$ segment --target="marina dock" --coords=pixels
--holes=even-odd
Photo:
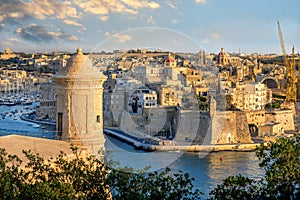
[[[54,126],[57,124],[53,121],[48,120],[43,120],[37,119],[34,117],[35,113],[36,112],[32,112],[32,113],[27,114],[23,114],[20,116],[20,120],[21,118],[22,120],[30,122],[44,125],[49,125]]]

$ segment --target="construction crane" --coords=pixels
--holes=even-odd
[[[284,64],[286,68],[286,101],[288,102],[292,102],[296,103],[297,98],[296,94],[297,89],[296,88],[297,79],[295,73],[295,65],[294,50],[294,46],[292,49],[292,60],[289,60],[286,53],[283,37],[282,32],[280,27],[280,23],[281,22],[277,21],[278,27],[278,31],[280,39],[281,47],[283,54]]]

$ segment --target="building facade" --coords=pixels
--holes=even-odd
[[[253,83],[249,84],[247,84],[239,85],[238,83],[231,94],[231,104],[236,108],[237,108],[241,110],[260,110],[264,109],[265,105],[271,102],[272,100],[272,95],[271,90],[267,88],[265,84],[259,83]]]

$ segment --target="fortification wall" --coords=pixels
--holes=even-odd
[[[216,142],[216,144],[220,144],[241,143],[252,143],[252,142],[248,126],[247,118],[245,113],[243,112],[237,111],[239,112],[233,111],[225,111],[221,112],[217,111],[216,115],[214,116],[212,121],[213,125],[212,134],[212,143]]]
[[[286,130],[295,130],[295,128],[293,116],[293,111],[291,110],[274,110],[274,111],[266,113],[266,120],[269,121],[273,122],[280,123],[283,129]]]

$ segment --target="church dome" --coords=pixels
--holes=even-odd
[[[175,61],[172,57],[168,57],[165,61],[166,62],[175,62]]]
[[[8,54],[12,54],[14,52],[10,49],[9,48],[5,49],[5,52],[3,53]]]
[[[226,57],[224,56],[228,57],[229,55],[225,52],[224,48],[221,48],[221,50],[218,55],[218,57]]]
[[[169,51],[168,56],[164,61],[165,64],[174,63],[175,63],[174,55],[173,57]]]

